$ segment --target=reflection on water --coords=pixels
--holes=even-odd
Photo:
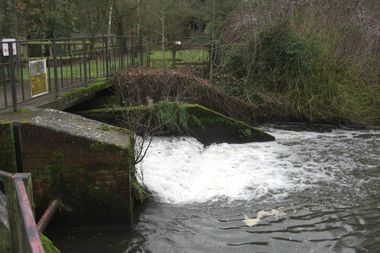
[[[212,145],[206,148],[191,138],[158,138],[154,142],[139,170],[145,184],[154,193],[154,200],[147,203],[139,214],[138,221],[133,228],[98,232],[56,232],[51,235],[64,252],[380,252],[380,131],[349,131],[337,130],[326,133],[287,131],[267,128],[276,138],[276,142],[234,145],[226,144]],[[273,208],[283,215],[262,215],[266,213],[272,213]],[[255,219],[256,223],[247,225],[247,219]]]

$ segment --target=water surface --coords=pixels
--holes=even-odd
[[[136,224],[131,228],[122,227],[103,229],[96,231],[67,230],[53,233],[52,237],[63,252],[292,252],[380,252],[380,131],[355,131],[335,130],[328,132],[287,131],[267,127],[267,130],[276,137],[276,142],[239,144],[216,144],[205,147],[194,139],[186,137],[170,138],[155,138],[143,162],[138,167],[140,178],[153,195],[153,200],[147,202],[137,216]],[[254,219],[263,210],[278,210],[282,215],[264,217],[254,226],[247,226],[245,219]]]

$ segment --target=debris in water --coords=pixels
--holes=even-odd
[[[247,214],[243,217],[246,218],[242,221],[248,226],[251,227],[256,225],[260,222],[262,218],[266,217],[275,216],[277,219],[279,216],[283,216],[287,214],[284,211],[276,209],[271,209],[273,210],[267,211],[263,210],[259,211],[256,218],[252,219],[248,218]]]

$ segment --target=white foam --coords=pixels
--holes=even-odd
[[[338,172],[340,168],[349,169],[353,167],[352,154],[345,157],[336,157],[336,153],[330,156],[328,151],[332,148],[347,150],[347,140],[352,140],[356,132],[344,131],[335,131],[330,133],[296,132],[271,129],[267,129],[276,137],[276,142],[239,144],[214,144],[206,148],[195,139],[187,137],[173,138],[155,138],[145,158],[137,167],[140,178],[148,189],[153,192],[160,201],[167,203],[181,204],[197,202],[204,202],[221,198],[227,198],[231,200],[246,200],[264,198],[285,198],[289,192],[299,191],[309,187],[312,187],[320,182],[334,182],[339,179],[343,183],[347,183]]]

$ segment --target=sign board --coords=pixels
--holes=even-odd
[[[46,59],[43,59],[39,60],[29,61],[29,70],[31,93],[31,98],[43,95],[48,93],[48,83],[47,76]]]
[[[7,39],[2,39],[2,46],[3,56],[9,56],[10,52],[8,51],[10,50],[9,47],[9,42],[13,42],[15,43],[12,43],[13,51],[13,55],[17,55],[17,47],[15,42],[16,42],[17,41],[13,38],[9,38]]]

